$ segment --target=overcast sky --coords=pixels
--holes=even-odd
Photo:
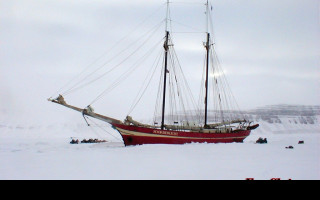
[[[11,110],[15,112],[24,112],[47,113],[51,116],[53,112],[63,112],[58,105],[52,105],[45,99],[54,94],[70,80],[100,56],[109,53],[110,48],[119,40],[132,32],[126,44],[131,42],[165,18],[165,0],[4,0],[0,0],[0,109]],[[276,104],[290,104],[319,105],[320,95],[320,45],[319,0],[212,0],[214,34],[217,52],[228,79],[234,95],[241,109],[250,109],[260,106]],[[178,22],[173,31],[184,31],[186,27],[191,27],[194,31],[205,32],[204,0],[193,1],[189,0],[172,0],[171,9],[172,20]],[[182,67],[186,69],[187,77],[198,60],[203,61],[204,50],[202,43],[205,39],[203,34],[197,34],[186,36],[172,33],[175,40],[175,48],[180,58]],[[76,105],[84,107],[93,100],[96,94],[90,95],[92,87],[77,97],[80,101],[70,98]],[[127,108],[118,104],[126,104],[123,97],[114,101],[106,100],[99,105],[107,102],[112,107],[111,116],[121,117],[127,113],[118,114],[114,107]],[[164,36],[164,27],[158,30],[160,36],[157,40]],[[199,37],[199,41],[187,43],[193,38]],[[196,82],[197,78],[188,76]],[[107,107],[102,113],[106,113]]]

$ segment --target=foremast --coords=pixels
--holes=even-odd
[[[168,55],[169,47],[168,43],[169,39],[169,31],[166,31],[166,39],[164,45],[165,53],[164,76],[163,94],[162,110],[162,114],[161,129],[163,130],[165,125],[164,123],[165,111],[166,95],[166,84],[167,80],[168,66]]]
[[[162,108],[161,125],[161,129],[163,130],[165,126],[164,122],[165,114],[166,95],[166,84],[167,80],[168,64],[168,60],[169,42],[169,30],[168,26],[169,16],[169,0],[167,0],[167,4],[166,19],[166,34],[165,41],[163,46],[164,46],[165,55],[164,72],[164,77],[163,94]]]
[[[207,41],[205,47],[207,52],[206,57],[206,72],[205,89],[205,113],[204,126],[205,128],[208,127],[208,96],[209,80],[209,64],[210,48],[210,33],[207,32]]]
[[[205,88],[205,115],[204,124],[204,128],[207,128],[208,126],[208,99],[209,81],[209,66],[210,48],[211,46],[210,41],[209,24],[209,4],[208,0],[207,0],[206,7],[206,19],[207,33],[206,31],[207,40],[205,45],[206,51],[206,71]]]

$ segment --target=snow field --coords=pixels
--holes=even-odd
[[[275,178],[298,180],[315,179],[320,179],[320,136],[317,132],[298,134],[277,134],[270,132],[253,132],[243,143],[219,144],[210,144],[160,145],[148,145],[124,147],[122,143],[113,138],[107,138],[112,142],[96,144],[79,144],[73,145],[69,144],[71,137],[76,135],[79,139],[88,138],[95,138],[92,132],[80,131],[76,129],[62,127],[61,129],[38,128],[30,129],[22,128],[18,129],[2,127],[0,135],[0,156],[1,160],[0,175],[1,180],[29,179],[36,180],[69,179],[76,180],[80,179],[137,180],[143,179],[150,180],[175,180],[179,179],[186,180],[244,180],[249,177],[258,180],[268,180]],[[259,137],[268,138],[268,144],[254,144]],[[299,140],[304,140],[305,144],[298,144]],[[290,145],[294,146],[294,149],[285,149]]]

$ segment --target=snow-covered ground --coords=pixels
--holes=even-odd
[[[152,145],[124,147],[118,134],[108,126],[98,127],[93,124],[91,128],[84,123],[78,124],[24,125],[0,124],[0,179],[110,179],[193,179],[228,180],[232,179],[243,180],[250,178],[268,180],[274,178],[298,180],[313,179],[320,180],[320,134],[319,115],[312,115],[313,122],[297,121],[293,120],[307,116],[277,115],[277,122],[264,119],[259,119],[260,127],[251,134],[243,143],[219,144]],[[80,140],[92,138],[105,139],[110,142],[95,144],[80,144],[70,145],[71,136]],[[269,144],[256,144],[255,141],[260,137],[267,138]],[[299,140],[304,140],[304,144],[298,144]],[[295,148],[291,149],[284,148],[291,145]],[[259,118],[255,113],[254,117]]]

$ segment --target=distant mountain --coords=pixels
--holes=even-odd
[[[317,119],[320,114],[320,106],[315,106],[295,105],[272,105],[268,106],[262,107],[252,110],[244,112],[250,120],[257,121],[265,121],[269,123],[281,123],[281,119],[279,118],[285,118],[292,119],[288,121],[290,122],[288,123],[300,124],[314,124],[318,123]]]
[[[260,127],[255,131],[258,133],[320,133],[320,106],[293,105],[286,105],[274,105],[266,106],[244,112],[246,118],[260,124]]]
[[[238,111],[226,110],[222,111],[224,120],[227,120],[231,118],[235,119],[240,118],[238,119],[244,118],[255,123],[261,124],[259,128],[253,131],[253,133],[261,133],[265,134],[272,133],[320,133],[320,106],[292,105],[281,104],[279,105],[272,105],[261,107],[254,109],[250,110]],[[209,121],[213,122],[216,120],[221,122],[221,112],[217,111],[209,110]]]

